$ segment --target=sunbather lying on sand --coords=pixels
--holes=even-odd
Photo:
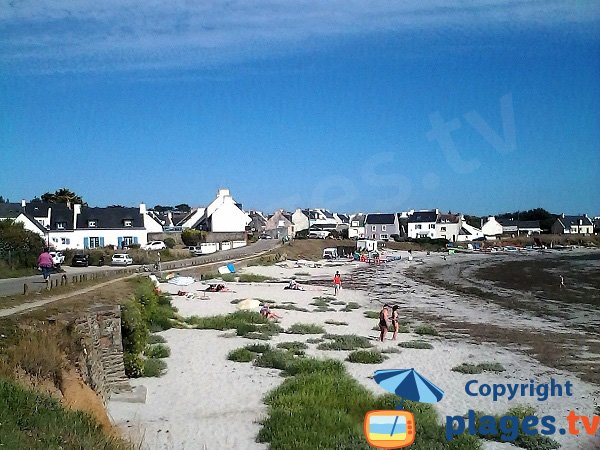
[[[295,280],[291,280],[288,285],[283,289],[296,290],[304,290],[304,288],[299,285]]]
[[[208,288],[204,291],[211,292],[225,292],[230,291],[222,284],[210,284]]]
[[[260,310],[260,314],[268,319],[280,319],[283,317],[278,315],[271,311],[269,306],[265,303]]]

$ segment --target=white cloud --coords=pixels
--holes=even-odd
[[[105,0],[97,3],[85,0],[11,0],[8,7],[0,8],[0,64],[16,70],[66,71],[193,68],[275,54],[300,48],[310,41],[313,45],[340,37],[367,33],[424,31],[428,32],[451,28],[482,30],[491,25],[519,27],[596,23],[600,15],[597,2],[547,0],[543,1],[485,0],[478,1],[422,0],[342,0],[320,1],[294,0],[222,0],[208,1],[176,0],[167,2],[155,0]]]

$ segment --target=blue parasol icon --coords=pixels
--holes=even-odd
[[[438,402],[443,398],[444,392],[439,388],[417,372],[412,369],[402,369],[380,370],[375,371],[374,376],[374,380],[382,387],[388,391],[394,393],[399,396],[404,400],[427,403],[434,403]]]

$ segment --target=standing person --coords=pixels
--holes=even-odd
[[[388,329],[388,310],[389,306],[388,304],[384,304],[379,314],[379,322],[380,336],[379,341],[384,342]]]
[[[560,289],[565,288],[564,279],[564,278],[561,274],[560,276]]]
[[[49,252],[49,248],[45,247],[43,251],[39,256],[37,262],[39,267],[41,268],[43,277],[45,282],[48,282],[50,275],[51,270],[54,264],[53,259]]]
[[[391,322],[394,329],[392,341],[397,339],[397,335],[399,331],[399,311],[398,313],[399,305],[395,305],[392,307],[392,311]]]
[[[336,296],[338,292],[341,287],[341,282],[342,284],[341,277],[339,271],[336,271],[336,275],[335,273],[333,280],[334,286],[334,293]]]

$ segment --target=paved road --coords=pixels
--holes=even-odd
[[[275,248],[280,242],[276,240],[260,240],[255,243],[245,247],[219,252],[209,255],[161,263],[161,270],[169,270],[182,269],[186,267],[192,267],[204,264],[216,262],[221,262],[253,255]],[[29,292],[36,292],[43,289],[47,286],[40,275],[27,277],[4,279],[0,280],[0,297],[22,294],[24,289],[24,285],[27,285]],[[97,267],[92,266],[85,268],[62,266],[68,277],[83,274],[88,274],[100,272],[107,272],[122,269],[122,266],[118,267],[109,266]],[[50,279],[60,279],[61,274],[53,274]],[[135,265],[128,268],[139,268],[140,266]]]

